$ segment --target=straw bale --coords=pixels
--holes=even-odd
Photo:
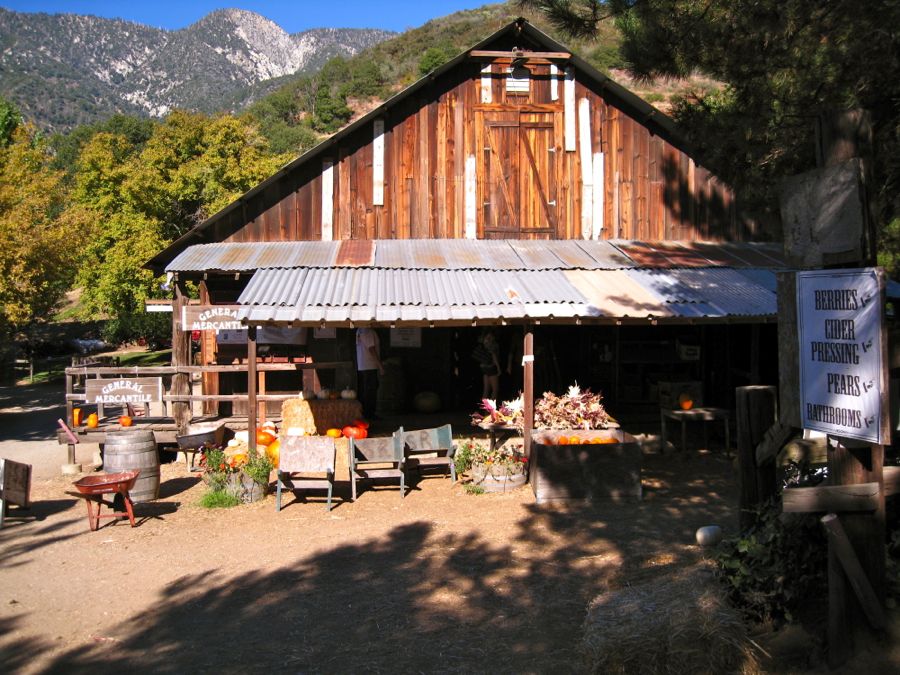
[[[761,672],[755,650],[739,613],[728,604],[709,564],[704,564],[675,574],[636,584],[598,596],[590,603],[583,627],[582,652],[587,668],[592,673],[660,675],[692,673],[756,675]]]
[[[285,400],[282,405],[282,430],[286,431],[292,428],[302,428],[307,435],[315,435],[317,431],[314,419],[309,402],[301,398]]]

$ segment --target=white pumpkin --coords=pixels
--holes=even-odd
[[[321,389],[317,394],[317,398],[321,400],[325,400],[329,399],[331,393],[329,389]]]
[[[340,395],[342,399],[348,400],[352,400],[357,398],[357,393],[355,390],[348,388],[342,390]]]

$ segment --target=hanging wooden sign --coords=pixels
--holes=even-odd
[[[246,330],[246,326],[242,324],[238,314],[239,305],[185,305],[182,309],[182,330],[186,331],[209,330]]]
[[[89,379],[85,380],[85,397],[88,403],[106,405],[141,405],[149,403],[162,401],[163,393],[162,377],[147,377],[145,378]]]

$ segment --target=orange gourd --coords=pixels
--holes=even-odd
[[[277,437],[267,430],[261,428],[256,431],[256,441],[257,445],[267,446],[276,440]]]
[[[77,427],[77,426],[81,426],[83,420],[82,415],[82,408],[73,408],[72,413],[73,425]]]
[[[280,445],[280,441],[281,440],[277,439],[267,446],[265,451],[267,456],[276,469],[279,465]]]
[[[352,425],[355,426],[362,428],[369,429],[370,424],[369,423],[369,422],[363,419],[357,419],[353,421]]]
[[[693,401],[691,396],[687,393],[683,393],[679,395],[678,402],[682,410],[688,410],[692,409],[693,405]]]
[[[352,438],[357,440],[361,439],[365,439],[368,435],[367,430],[358,426],[348,425],[343,428],[342,433],[346,438]]]
[[[343,435],[341,429],[331,428],[326,431],[326,436],[333,438],[339,438]]]
[[[570,443],[569,437],[562,435],[564,436],[559,436],[557,443],[560,445],[569,445]]]
[[[92,413],[87,416],[86,426],[89,428],[97,428],[99,425],[99,418],[97,413]]]
[[[128,427],[132,426],[133,422],[132,418],[128,415],[124,415],[119,417],[119,422],[120,426],[124,427]]]

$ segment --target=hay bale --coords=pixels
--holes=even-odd
[[[317,431],[313,415],[308,401],[301,398],[285,400],[282,405],[282,423],[281,428],[285,434],[290,429],[295,428],[303,429],[306,434],[311,435],[315,435]]]
[[[672,674],[695,673],[755,675],[761,671],[753,646],[748,637],[746,627],[737,611],[729,606],[709,563],[676,574],[633,585],[598,596],[590,603],[583,628],[582,651],[589,672],[627,674]]]

